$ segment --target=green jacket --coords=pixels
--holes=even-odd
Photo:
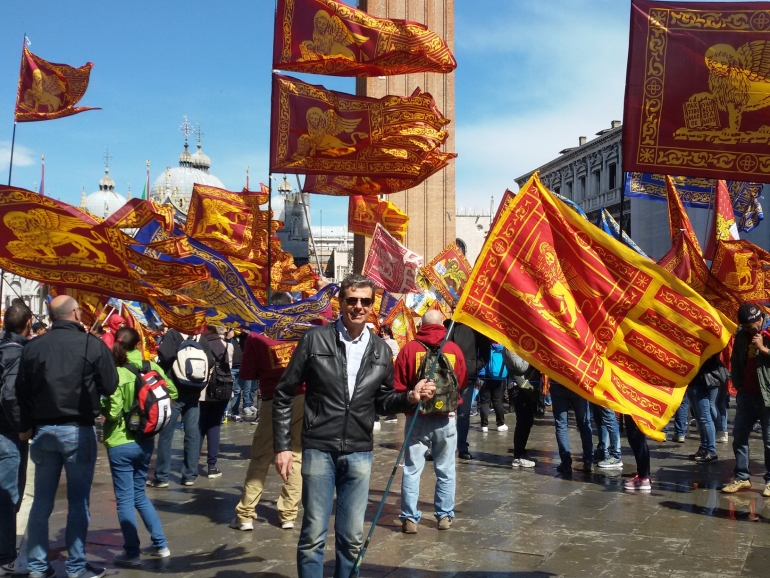
[[[123,367],[118,367],[118,386],[115,392],[108,398],[102,397],[101,401],[102,407],[101,412],[105,419],[103,426],[103,439],[107,449],[135,441],[126,428],[124,415],[129,411],[135,400],[135,391],[136,377],[130,370]],[[151,368],[160,374],[165,380],[169,390],[170,397],[176,400],[178,394],[174,384],[157,364],[150,362]],[[141,351],[137,350],[127,352],[128,361],[139,369],[143,362]]]
[[[739,392],[743,387],[745,369],[748,356],[748,349],[753,337],[745,330],[740,328],[736,334],[733,350],[731,357],[731,375],[734,387]],[[757,351],[757,374],[764,407],[770,407],[770,356]],[[770,340],[767,336],[763,336],[763,341],[765,346],[770,348]]]

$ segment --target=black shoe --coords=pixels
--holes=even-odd
[[[209,469],[207,473],[207,478],[212,479],[217,478],[222,476],[222,472],[217,469]]]
[[[582,471],[588,473],[592,472],[593,468],[593,462],[585,461],[587,462],[584,462],[582,467]]]
[[[565,474],[570,473],[572,470],[571,464],[569,465],[565,463],[561,463],[556,469],[558,473]]]
[[[467,451],[462,451],[464,452],[459,452],[459,458],[465,460],[469,460],[473,459],[473,456]]]
[[[425,455],[425,460],[430,462],[434,461],[432,454],[433,453],[429,450],[428,450]]]
[[[700,446],[696,453],[689,456],[691,460],[692,459],[698,461],[699,459],[704,457],[708,455],[708,451],[701,447]]]
[[[719,456],[715,453],[712,454],[707,454],[703,456],[696,458],[696,462],[700,464],[706,464],[717,461]]]
[[[68,578],[101,578],[105,574],[106,568],[98,567],[91,564],[87,563],[85,568],[80,572],[76,574],[67,574]]]

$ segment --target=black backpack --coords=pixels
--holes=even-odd
[[[234,382],[229,363],[227,359],[227,350],[218,357],[215,356],[215,363],[209,378],[208,389],[208,397],[213,400],[224,401],[230,400],[232,396]]]
[[[432,379],[435,383],[436,389],[432,399],[423,401],[420,407],[420,414],[428,414],[456,412],[458,407],[459,383],[452,364],[443,352],[439,353],[439,347],[431,347],[422,342],[417,341],[427,350],[417,371],[417,381],[427,379],[434,362],[438,356],[438,360]]]

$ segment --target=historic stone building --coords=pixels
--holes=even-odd
[[[456,211],[455,221],[456,231],[456,242],[463,252],[472,266],[478,257],[488,234],[494,214],[494,198],[492,197],[491,207],[486,209],[475,207],[458,207]]]
[[[390,200],[409,215],[410,220],[404,244],[411,250],[423,256],[428,261],[449,243],[455,240],[455,167],[453,161],[447,167],[415,188],[388,196]],[[449,152],[455,151],[455,74],[418,73],[412,74],[357,79],[357,94],[377,98],[390,94],[409,96],[417,87],[432,94],[442,114],[453,122],[448,125],[449,137],[442,150]],[[376,17],[408,20],[423,23],[446,41],[450,48],[454,50],[454,0],[358,0],[358,7]],[[364,263],[370,242],[367,238],[356,234],[354,254],[354,271],[361,271]]]

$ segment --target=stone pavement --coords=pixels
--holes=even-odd
[[[700,467],[686,457],[698,448],[694,438],[684,444],[651,442],[653,491],[648,494],[624,494],[620,483],[635,472],[633,457],[623,438],[624,470],[613,474],[575,472],[567,479],[557,473],[558,458],[551,415],[537,420],[528,446],[538,466],[533,470],[514,470],[510,468],[514,414],[508,414],[509,432],[480,433],[477,417],[472,419],[470,439],[474,461],[457,463],[456,521],[450,531],[438,532],[431,512],[435,478],[429,463],[423,475],[420,500],[424,516],[416,535],[401,535],[399,520],[400,472],[397,476],[365,560],[362,576],[436,578],[563,576],[673,578],[770,575],[770,499],[761,498],[762,477],[753,476],[754,490],[728,497],[717,491],[731,476],[733,461],[730,444],[718,444],[721,461]],[[173,473],[169,490],[148,490],[163,522],[173,557],[166,561],[145,560],[141,570],[116,569],[108,563],[122,547],[108,465],[102,447],[93,488],[88,551],[91,560],[107,562],[109,575],[238,578],[251,576],[296,577],[295,557],[299,523],[294,531],[280,530],[276,508],[280,480],[272,468],[252,533],[228,529],[245,473],[253,425],[232,422],[223,426],[220,467],[225,476],[214,480],[199,477],[193,487],[180,487],[178,473]],[[367,533],[403,438],[404,416],[396,423],[385,423],[375,435],[375,453],[366,529]],[[66,487],[62,480],[51,520],[52,554],[59,577],[63,575],[64,527],[66,516]],[[760,474],[761,446],[758,434],[752,434],[752,471]],[[332,529],[327,537],[327,575],[331,575],[334,557]],[[175,438],[174,471],[179,472],[181,434]],[[573,450],[581,446],[574,425],[571,430]],[[141,528],[143,546],[149,537]]]

